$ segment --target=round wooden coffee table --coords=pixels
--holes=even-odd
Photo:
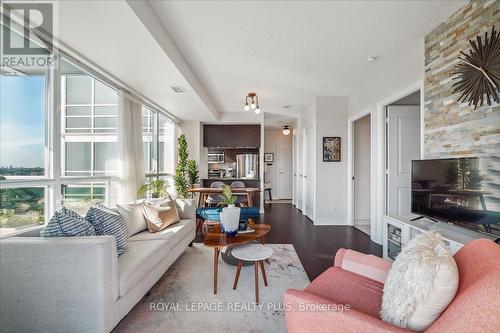
[[[217,292],[218,261],[220,252],[223,247],[245,244],[257,240],[264,244],[265,244],[265,236],[271,231],[271,225],[265,224],[259,224],[249,223],[248,227],[254,230],[254,232],[238,234],[236,237],[227,237],[220,229],[220,224],[203,227],[204,245],[210,247],[214,248],[214,294],[218,293]]]

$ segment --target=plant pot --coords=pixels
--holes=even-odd
[[[237,235],[239,226],[240,212],[240,208],[233,205],[229,205],[228,207],[223,208],[220,214],[221,224],[223,230],[228,237],[233,237]]]

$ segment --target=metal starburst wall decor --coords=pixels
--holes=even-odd
[[[499,90],[500,82],[500,35],[493,26],[489,35],[487,31],[484,35],[484,40],[478,35],[475,40],[470,40],[471,48],[467,54],[461,51],[460,62],[456,65],[452,74],[456,75],[454,79],[457,81],[453,83],[453,93],[461,93],[458,101],[463,102],[467,102],[476,108],[485,104],[490,105],[494,102],[500,103],[500,94]]]

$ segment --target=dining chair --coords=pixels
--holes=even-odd
[[[213,205],[218,205],[222,200],[219,194],[211,194],[210,196],[209,194],[205,202],[209,207]],[[221,188],[225,186],[226,184],[220,181],[216,181],[212,183],[211,182],[210,188]]]
[[[237,197],[236,204],[240,205],[241,206],[248,206],[247,198],[246,194],[235,194]],[[233,181],[230,186],[233,188],[245,188],[246,186],[244,182],[240,181]]]

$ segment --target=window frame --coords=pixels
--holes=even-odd
[[[52,55],[54,60],[52,65],[44,71],[45,79],[45,117],[44,176],[14,176],[0,181],[0,188],[44,187],[44,226],[48,223],[53,214],[62,205],[62,185],[85,183],[106,183],[106,188],[110,188],[111,183],[119,180],[117,175],[109,176],[68,176],[62,175],[64,154],[62,135],[63,121],[66,122],[66,109],[62,110],[64,94],[62,94],[62,79],[60,64],[64,59],[92,78],[92,90],[95,94],[95,81],[97,80],[118,92],[123,89],[138,97],[143,107],[147,107],[158,118],[161,114],[168,122],[178,123],[179,119],[153,102],[149,100],[111,74],[107,72],[94,63],[66,45],[57,44],[53,48]],[[115,116],[103,115],[95,116],[95,106],[116,106],[118,110],[116,131],[120,131],[118,119],[120,110],[118,100],[117,104],[94,103],[90,116],[108,118]],[[0,229],[1,238],[14,236],[32,229],[36,229],[42,226],[37,226],[21,228],[7,234],[3,235]],[[158,157],[156,163],[156,173],[147,173],[146,177],[173,176],[169,173],[158,173]],[[106,191],[105,198],[109,201],[110,191]],[[85,134],[97,134],[106,136],[106,132],[99,133],[82,133]],[[174,129],[174,145],[171,149],[175,150],[175,126]],[[52,42],[43,37],[39,36],[45,42]],[[93,155],[92,156],[92,166],[96,163]],[[92,129],[95,129],[94,119],[92,121]],[[158,146],[158,135],[156,135],[156,143]],[[94,151],[94,143],[92,143],[92,151]],[[92,102],[96,102],[92,96]]]

